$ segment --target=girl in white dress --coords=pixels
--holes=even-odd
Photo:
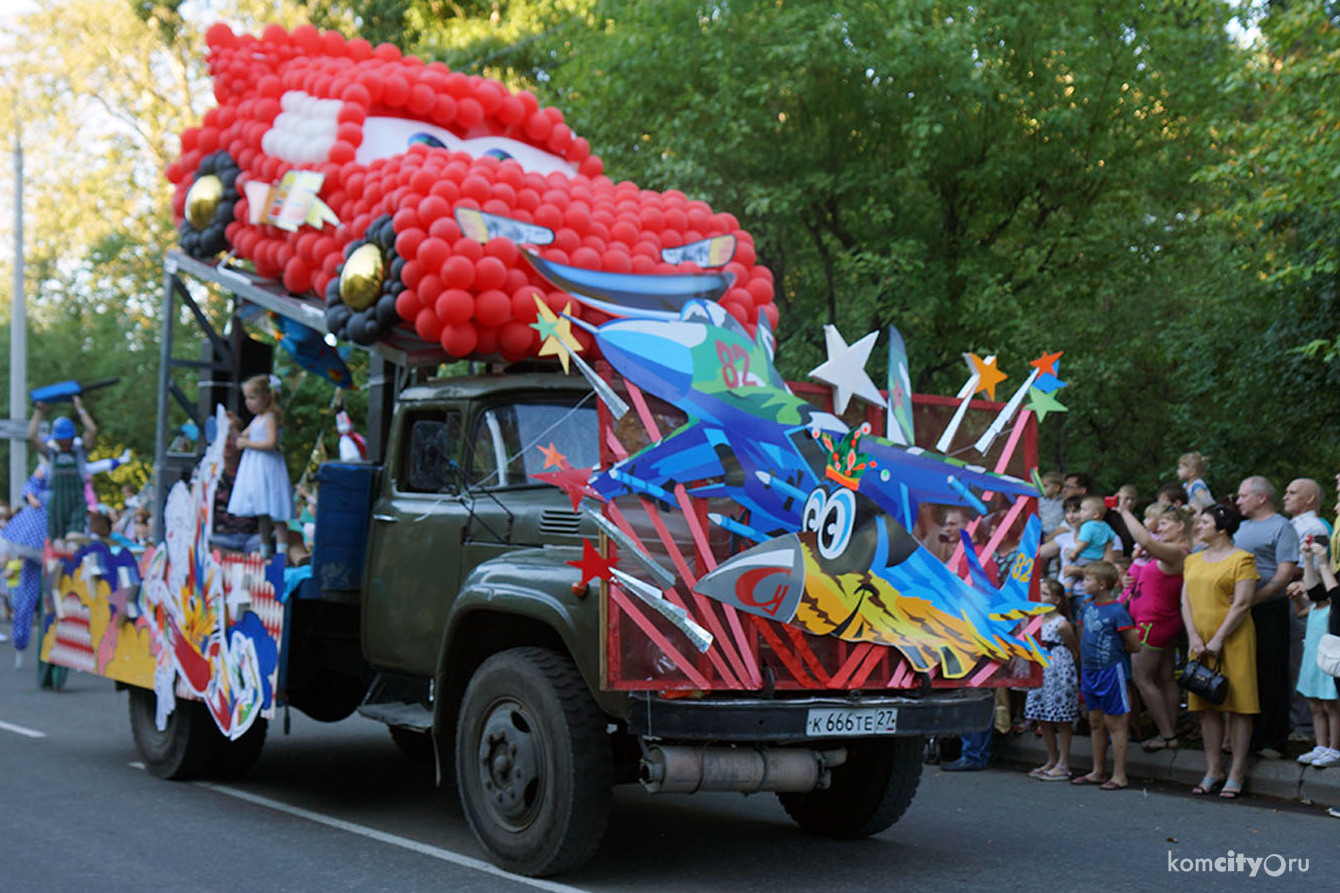
[[[274,553],[274,537],[286,552],[287,540],[287,522],[292,516],[292,490],[285,462],[278,447],[281,429],[280,409],[271,386],[269,376],[259,375],[246,380],[242,386],[246,409],[254,415],[250,424],[238,435],[236,442],[242,453],[227,510],[229,514],[241,517],[257,517],[261,543],[261,554],[268,558]],[[271,522],[279,522],[277,530]]]

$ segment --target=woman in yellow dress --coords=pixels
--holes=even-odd
[[[1209,794],[1222,783],[1221,798],[1235,799],[1241,795],[1247,767],[1253,714],[1260,713],[1255,668],[1255,629],[1250,613],[1258,574],[1252,554],[1234,547],[1232,538],[1242,518],[1231,506],[1215,505],[1200,514],[1194,526],[1194,538],[1206,548],[1185,558],[1182,608],[1190,655],[1213,667],[1218,659],[1218,670],[1228,678],[1227,699],[1216,707],[1194,693],[1188,693],[1188,709],[1199,713],[1207,768],[1201,782],[1192,789],[1192,794]],[[1232,763],[1226,778],[1223,771],[1222,746],[1226,730],[1232,745]]]

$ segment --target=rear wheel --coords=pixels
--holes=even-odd
[[[613,759],[604,714],[595,703],[573,661],[568,656],[542,648],[526,647],[507,650],[489,658],[477,669],[464,695],[457,726],[456,755],[457,780],[465,815],[478,839],[496,863],[511,871],[534,876],[553,874],[579,866],[594,854],[603,837],[611,808]]]
[[[147,771],[158,778],[183,780],[200,777],[210,769],[222,738],[203,703],[177,698],[175,709],[168,715],[165,728],[160,731],[155,723],[157,696],[153,691],[140,688],[130,688],[129,711],[132,734],[137,752]]]
[[[830,787],[803,793],[779,793],[778,798],[788,815],[806,831],[822,836],[840,839],[860,839],[880,832],[895,824],[914,797],[921,776],[924,741],[919,736],[880,739],[862,739],[846,742],[849,757],[844,764],[833,769]]]

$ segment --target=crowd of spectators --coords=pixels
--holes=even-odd
[[[1190,452],[1178,459],[1178,482],[1161,485],[1153,501],[1139,508],[1138,494],[1128,485],[1105,499],[1087,474],[1043,474],[1038,511],[1045,533],[1038,557],[1046,566],[1043,599],[1058,607],[1037,634],[1050,659],[1041,688],[1029,693],[1021,718],[1046,739],[1048,760],[1030,773],[1036,778],[1117,789],[1126,787],[1125,756],[1128,735],[1147,751],[1176,749],[1198,740],[1204,749],[1205,773],[1192,792],[1235,800],[1246,787],[1250,756],[1279,760],[1293,744],[1307,750],[1295,759],[1317,768],[1340,765],[1340,704],[1335,677],[1318,668],[1317,649],[1325,633],[1340,634],[1340,614],[1332,620],[1329,597],[1337,594],[1330,553],[1331,527],[1319,515],[1324,493],[1318,482],[1303,477],[1289,482],[1280,499],[1274,484],[1262,475],[1246,477],[1233,495],[1216,501],[1205,479],[1205,461]],[[1176,675],[1192,657],[1226,675],[1229,695],[1216,705],[1179,689]],[[1089,773],[1071,778],[1069,744],[1072,732],[1086,728],[1093,737],[1094,765]],[[983,767],[978,748],[942,768],[953,771]],[[1107,772],[1105,755],[1113,752],[1113,772]]]

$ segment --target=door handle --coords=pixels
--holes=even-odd
[[[388,523],[394,523],[398,521],[398,517],[393,515],[376,513],[372,515],[373,520]]]

